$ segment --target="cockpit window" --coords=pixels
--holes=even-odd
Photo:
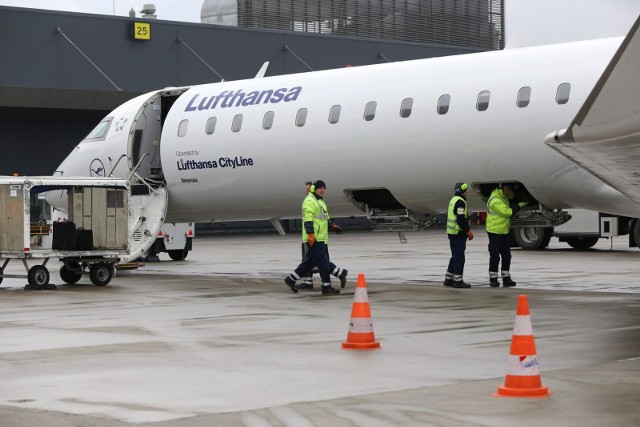
[[[100,122],[85,138],[84,140],[89,140],[93,141],[104,140],[113,118],[109,117]]]

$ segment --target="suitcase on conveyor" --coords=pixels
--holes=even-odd
[[[76,246],[76,228],[74,223],[69,221],[53,221],[52,250],[74,250]]]

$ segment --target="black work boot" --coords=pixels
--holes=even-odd
[[[495,278],[491,278],[489,282],[490,287],[499,287],[500,285],[499,280]]]
[[[459,280],[461,281],[454,281],[453,284],[453,288],[470,288],[471,286],[470,284],[463,282],[465,281]]]
[[[442,286],[451,287],[454,285],[454,280],[452,279],[445,279]]]
[[[295,285],[295,280],[291,279],[290,276],[287,276],[284,280],[284,281],[288,287],[289,286],[291,290],[291,293],[298,293],[298,290]]]
[[[313,283],[308,281],[305,281],[300,284],[295,285],[296,289],[301,290],[308,291],[312,291],[313,289]]]
[[[344,269],[343,268],[341,275],[340,273],[339,279],[341,284],[341,288],[345,288],[347,279],[348,270]]]
[[[336,289],[335,290],[332,286],[328,285],[329,286],[322,286],[322,295],[338,295],[340,294],[340,290]]]
[[[504,287],[512,287],[516,286],[516,282],[513,281],[510,276],[506,276],[502,278],[503,286]]]

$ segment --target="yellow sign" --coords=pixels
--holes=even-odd
[[[151,40],[151,34],[150,23],[140,22],[133,22],[133,38],[136,40]]]

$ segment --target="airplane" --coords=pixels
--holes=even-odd
[[[365,66],[162,89],[133,98],[111,112],[65,159],[56,172],[65,176],[86,175],[94,162],[103,164],[106,176],[137,178],[151,193],[162,190],[168,194],[165,222],[194,222],[253,220],[299,218],[302,182],[322,178],[328,185],[326,200],[333,217],[368,215],[374,225],[427,227],[433,224],[433,214],[445,212],[456,181],[470,182],[475,196],[469,198],[469,211],[484,211],[489,193],[501,182],[516,185],[516,200],[530,202],[512,225],[530,233],[524,236],[540,248],[547,245],[552,227],[567,221],[566,208],[580,208],[633,218],[631,232],[640,239],[639,153],[640,107],[637,80],[640,70],[640,19],[625,37],[612,38]],[[49,197],[50,203],[64,210],[64,197]]]

